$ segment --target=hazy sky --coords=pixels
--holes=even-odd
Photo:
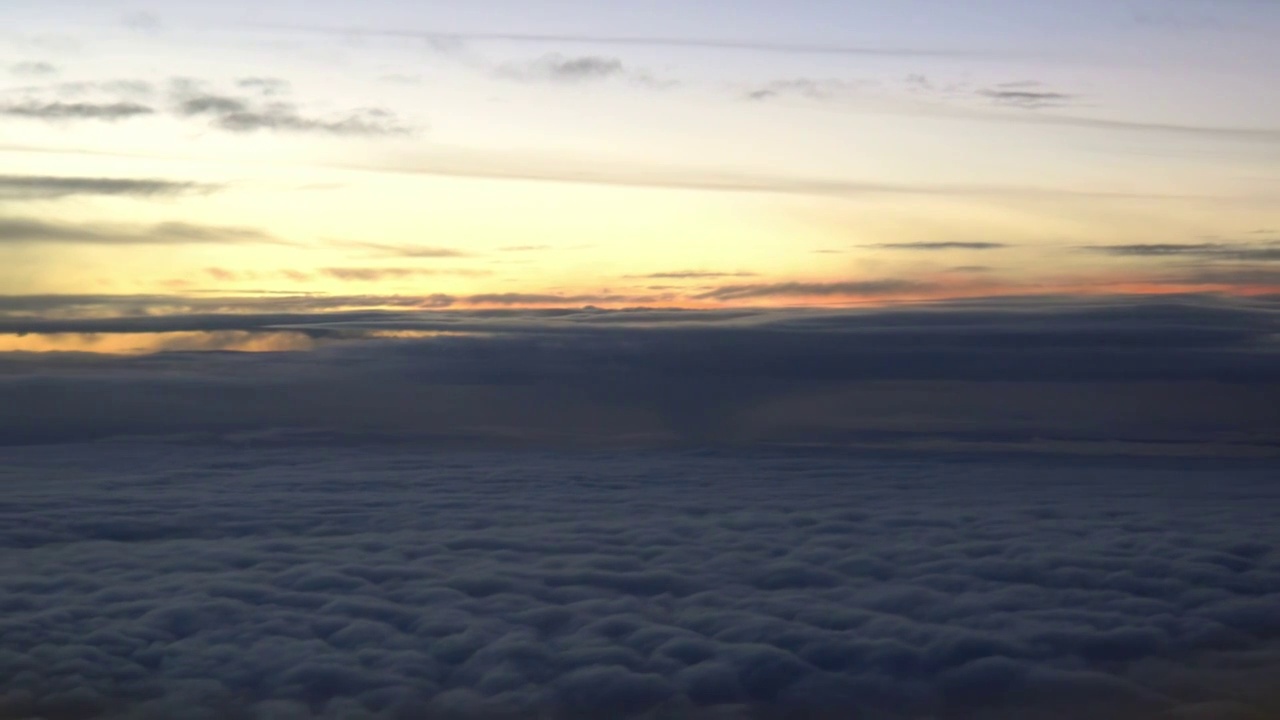
[[[318,293],[361,297],[370,307],[386,296],[434,297],[432,305],[565,304],[690,306],[836,304],[991,294],[1197,291],[1255,293],[1280,287],[1280,94],[1273,90],[1280,6],[1264,0],[861,2],[514,2],[176,2],[154,7],[109,1],[9,2],[0,41],[0,284],[5,293],[193,294]]]

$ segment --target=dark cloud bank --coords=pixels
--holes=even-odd
[[[448,308],[453,297],[362,297],[168,298],[161,296],[0,296],[0,334],[80,334],[86,339],[121,333],[153,335],[162,350],[168,333],[203,333],[209,350],[233,345],[218,338],[259,333],[285,334],[316,343],[314,351],[258,354],[173,352],[126,358],[81,353],[0,355],[0,444],[73,441],[120,435],[239,432],[286,428],[360,435],[374,434],[444,445],[460,442],[606,444],[896,443],[998,443],[1041,452],[1066,444],[1104,448],[1126,444],[1173,453],[1276,454],[1280,428],[1280,313],[1275,299],[1234,300],[1201,296],[1136,299],[1027,298],[963,301],[872,310],[601,310],[592,308],[531,310],[334,310],[362,305]],[[765,292],[765,286],[732,286],[735,298]],[[493,296],[524,303],[554,297]]]
[[[905,461],[826,453],[664,453],[435,452],[390,445],[346,448],[246,435],[217,444],[112,443],[0,449],[0,716],[20,718],[657,718],[1234,719],[1275,717],[1280,648],[1280,534],[1273,520],[1280,492],[1271,470],[1230,464],[1167,466],[1116,462],[1050,466],[1043,463]]]

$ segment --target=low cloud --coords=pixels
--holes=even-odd
[[[1,526],[0,702],[6,716],[79,720],[203,716],[277,718],[632,718],[686,720],[855,717],[900,720],[929,717],[1071,719],[1245,718],[1274,716],[1280,580],[1274,508],[1280,501],[1271,469],[1243,463],[1031,463],[995,457],[963,463],[816,452],[690,453],[425,452],[416,446],[281,429],[165,443],[134,441],[6,450],[0,475],[21,502]],[[312,413],[331,413],[330,392],[309,401]],[[464,421],[467,405],[447,410]]]
[[[0,175],[0,200],[45,200],[84,195],[97,195],[139,197],[169,196],[197,192],[210,192],[218,187],[200,183],[153,179],[14,175]]]

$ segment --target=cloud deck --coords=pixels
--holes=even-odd
[[[1086,717],[1264,717],[1280,655],[1280,561],[1273,512],[1280,494],[1266,468],[1218,463],[1183,467],[1107,460],[1049,468],[1014,462],[921,462],[827,454],[592,454],[428,452],[389,446],[377,452],[287,445],[167,445],[122,443],[3,450],[0,510],[0,716],[49,718],[820,717],[919,718]]]

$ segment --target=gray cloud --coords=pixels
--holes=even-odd
[[[49,62],[37,62],[23,62],[14,64],[9,67],[9,71],[13,74],[22,77],[46,77],[55,75],[59,72],[58,67],[50,63]]]
[[[271,77],[246,77],[236,81],[236,86],[243,89],[255,91],[264,96],[274,96],[288,94],[291,89],[291,85],[287,80]]]
[[[1041,85],[1035,82],[1006,83],[992,88],[980,90],[978,94],[989,99],[995,104],[1030,109],[1037,109],[1047,107],[1057,107],[1069,104],[1075,99],[1074,95],[1059,92],[1035,89]]]
[[[164,30],[164,24],[160,16],[153,12],[147,11],[134,11],[126,14],[121,18],[122,24],[130,30],[143,34],[154,35]]]
[[[9,199],[33,200],[38,199],[55,199],[80,195],[99,195],[145,197],[168,196],[194,192],[209,192],[217,187],[204,184],[157,179],[142,179],[48,176],[0,175],[0,200]]]
[[[102,81],[74,81],[60,82],[42,86],[32,86],[19,89],[28,93],[37,94],[51,94],[64,99],[83,99],[95,94],[106,94],[118,99],[122,96],[133,99],[152,95],[155,89],[151,82],[135,79],[118,79]]]
[[[208,333],[294,333],[316,342],[313,353],[160,356],[116,359],[87,355],[0,355],[0,420],[0,438],[48,441],[118,435],[287,427],[458,439],[460,433],[479,443],[538,437],[569,443],[743,443],[796,442],[864,446],[927,443],[979,447],[994,443],[1024,452],[1071,448],[1108,452],[1148,447],[1162,453],[1273,453],[1280,422],[1280,361],[1273,339],[1280,330],[1280,305],[1270,299],[1232,300],[1203,296],[1168,298],[1004,298],[847,310],[600,310],[580,305],[635,300],[602,295],[492,294],[487,295],[202,297],[0,296],[0,333],[56,335],[126,333]],[[558,307],[445,310],[475,304],[506,306],[538,304]],[[386,340],[379,333],[401,333],[418,339]],[[834,292],[804,286],[791,293]],[[465,408],[466,422],[449,413]],[[840,287],[839,292],[884,290]]]
[[[401,124],[392,113],[381,109],[362,109],[331,117],[309,117],[301,114],[297,106],[290,103],[274,102],[255,104],[246,99],[219,95],[199,94],[182,99],[176,109],[180,116],[209,118],[215,127],[232,132],[252,132],[263,130],[294,132],[313,132],[337,135],[363,136],[402,135],[410,132],[409,128]]]
[[[921,282],[901,279],[879,279],[875,280],[821,283],[807,282],[794,282],[732,285],[720,287],[694,296],[699,299],[738,300],[777,297],[815,297],[844,295],[859,296],[879,296],[894,295],[928,290],[931,286]]]
[[[1280,261],[1280,245],[1272,244],[1210,243],[1175,244],[1130,244],[1091,246],[1084,248],[1086,251],[1122,257],[1193,257],[1225,260],[1263,262]]]
[[[779,80],[748,90],[745,94],[746,100],[761,101],[785,97],[800,97],[812,100],[828,100],[849,96],[867,84],[831,79],[793,78],[795,79]]]
[[[524,64],[508,64],[498,68],[498,74],[504,77],[526,80],[544,80],[560,82],[580,82],[612,78],[625,75],[627,71],[620,59],[612,57],[596,56],[581,56],[571,57],[558,54],[550,54]]]
[[[0,531],[0,586],[6,609],[0,624],[0,696],[6,716],[73,720],[169,717],[342,718],[631,718],[683,720],[798,718],[1196,718],[1231,719],[1274,716],[1279,542],[1271,511],[1280,499],[1267,469],[1245,464],[1028,463],[996,458],[964,463],[829,453],[765,452],[733,456],[691,453],[426,452],[403,444],[358,445],[336,434],[275,432],[228,434],[223,441],[125,442],[8,450],[0,474],[13,496]]]
[[[432,298],[377,295],[323,295],[300,293],[273,293],[260,295],[210,296],[79,294],[0,295],[0,316],[6,316],[5,333],[129,333],[195,331],[206,329],[257,330],[276,324],[386,319],[386,308],[423,308],[432,306]],[[217,279],[245,279],[243,275],[220,268],[210,268],[205,271]],[[29,326],[21,323],[37,321],[44,324]],[[203,322],[215,322],[215,327],[206,328]]]
[[[47,120],[73,120],[82,119],[116,121],[155,114],[155,110],[148,106],[131,102],[92,103],[88,102],[49,102],[27,101],[25,102],[0,104],[0,115],[30,119]]]
[[[220,243],[283,244],[288,243],[260,230],[250,228],[206,226],[179,222],[169,222],[152,225],[136,225],[93,223],[72,224],[25,218],[0,218],[0,245],[9,244],[48,243],[110,245],[170,245]]]
[[[869,246],[886,249],[930,251],[959,250],[987,250],[1000,249],[1008,247],[1006,243],[986,242],[968,242],[947,241],[943,242],[922,242],[888,243],[877,244]]]
[[[553,53],[525,62],[508,62],[489,68],[492,74],[500,78],[525,82],[549,82],[565,84],[578,84],[598,82],[608,80],[625,80],[635,84],[656,89],[667,88],[676,83],[657,79],[646,72],[627,68],[619,58],[595,55],[571,56]]]

